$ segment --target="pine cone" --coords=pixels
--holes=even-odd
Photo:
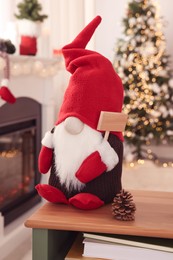
[[[136,209],[135,203],[133,201],[133,197],[130,192],[123,190],[121,190],[120,193],[119,193],[114,197],[112,205],[112,213],[117,220],[130,221],[135,219],[135,216],[134,216]]]

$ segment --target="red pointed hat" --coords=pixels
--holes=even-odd
[[[96,130],[101,110],[102,111],[117,112],[121,112],[123,103],[123,86],[121,80],[115,71],[110,61],[99,53],[85,49],[86,46],[98,25],[101,23],[101,16],[96,16],[78,35],[71,43],[63,47],[62,51],[65,61],[66,69],[72,74],[68,86],[64,95],[64,99],[59,113],[56,125],[64,121],[67,117],[72,116],[79,118],[84,123]],[[118,132],[113,132],[122,140],[123,140],[122,133]]]

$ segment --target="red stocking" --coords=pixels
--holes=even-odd
[[[9,89],[7,87],[3,86],[0,88],[0,97],[5,101],[12,104],[15,103],[16,99]]]

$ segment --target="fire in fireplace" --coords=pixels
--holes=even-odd
[[[35,185],[40,182],[40,175],[37,168],[37,160],[41,142],[41,105],[35,100],[28,98],[18,98],[15,104],[12,105],[8,104],[4,104],[0,109],[0,210],[4,218],[6,225],[28,210],[33,206],[40,202],[40,198],[35,189]]]

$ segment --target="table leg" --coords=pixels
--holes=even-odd
[[[64,260],[65,257],[73,241],[76,234],[75,232],[66,231],[58,230],[38,229],[33,229],[33,233],[32,252],[32,260]]]

